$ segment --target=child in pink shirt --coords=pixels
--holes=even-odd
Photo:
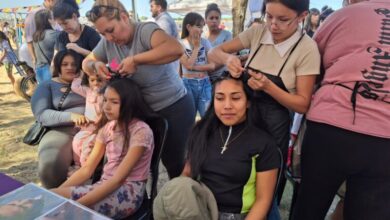
[[[153,134],[151,129],[144,121],[154,116],[153,112],[145,102],[138,87],[131,79],[124,78],[115,80],[109,83],[104,93],[103,109],[104,115],[101,122],[108,121],[99,131],[97,135],[95,144],[90,155],[85,164],[78,170],[64,183],[58,188],[51,190],[63,196],[75,200],[84,205],[90,207],[103,214],[115,219],[121,219],[130,215],[138,209],[142,202],[145,190],[146,181],[148,177],[151,160],[154,147]],[[106,162],[103,169],[103,174],[101,178],[98,182],[91,185],[83,185],[93,174],[97,166],[103,157],[106,157]]]
[[[96,135],[96,125],[99,121],[101,117],[102,113],[103,95],[99,94],[99,90],[103,87],[104,84],[102,79],[96,75],[87,76],[87,74],[83,74],[82,76],[73,80],[71,87],[72,91],[86,98],[86,102],[85,115],[88,121],[86,124],[79,124],[81,129],[75,136],[72,143],[73,151],[73,159],[75,164],[74,168],[78,169],[77,168],[84,165],[90,153],[95,141]]]

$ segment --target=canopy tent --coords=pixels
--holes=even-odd
[[[0,13],[27,13],[32,10],[39,7],[40,5],[33,4],[33,5],[27,1],[23,1],[17,4],[20,6],[14,7],[10,7],[0,8]],[[77,3],[80,4],[84,2],[86,0],[76,0]]]
[[[171,12],[183,15],[191,11],[196,12],[202,15],[203,15],[206,9],[208,4],[213,3],[217,3],[223,15],[231,15],[232,4],[232,0],[206,0],[202,1],[196,0],[173,0],[169,3],[168,10],[170,12]]]

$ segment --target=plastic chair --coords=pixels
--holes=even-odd
[[[146,220],[153,219],[152,213],[153,209],[152,205],[155,198],[157,194],[157,185],[159,173],[159,165],[165,142],[168,129],[168,123],[166,119],[161,117],[156,117],[145,122],[151,127],[154,135],[154,149],[151,162],[150,171],[151,175],[149,177],[148,182],[150,181],[151,185],[151,189],[149,194],[145,191],[144,199],[142,203],[140,208],[132,215],[124,219],[127,220]]]

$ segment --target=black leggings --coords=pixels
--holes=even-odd
[[[293,215],[293,220],[323,220],[340,185],[346,180],[346,191],[344,207],[344,220],[390,220],[390,139],[381,138],[358,133],[325,124],[307,121],[307,128],[304,140],[302,146],[302,179],[296,205]]]
[[[188,93],[186,95],[175,103],[157,112],[168,121],[168,132],[165,144],[165,147],[162,154],[162,162],[166,168],[170,179],[179,176],[182,172],[184,167],[185,155],[185,146],[189,133],[193,126],[195,121],[195,108],[191,97],[190,97]]]

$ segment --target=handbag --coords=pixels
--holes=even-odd
[[[25,135],[23,139],[23,143],[34,146],[35,145],[39,144],[39,143],[43,137],[47,132],[50,129],[44,126],[43,126],[41,122],[35,121],[30,127]],[[62,106],[65,99],[70,92],[71,88],[70,84],[61,98],[61,99],[58,106],[58,110],[60,111],[62,110]]]
[[[44,127],[41,122],[35,121],[32,125],[28,130],[26,134],[23,139],[23,141],[25,144],[32,145],[37,145],[48,130],[48,128]]]

